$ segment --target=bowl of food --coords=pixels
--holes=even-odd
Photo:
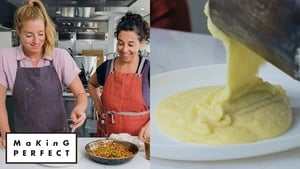
[[[85,150],[88,155],[90,159],[98,163],[110,165],[114,165],[121,164],[125,163],[133,159],[138,152],[139,150],[138,146],[132,143],[127,141],[116,140],[108,139],[110,140],[105,140],[101,139],[103,140],[96,140],[89,143],[85,146]]]

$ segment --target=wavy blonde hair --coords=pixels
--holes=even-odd
[[[40,0],[31,0],[31,4],[27,4],[20,7],[19,7],[15,13],[14,18],[15,29],[19,31],[21,30],[25,22],[32,20],[40,19],[44,21],[45,27],[45,34],[46,38],[45,43],[43,47],[44,49],[44,53],[49,56],[53,56],[53,50],[55,46],[55,42],[56,34],[55,25],[51,19],[48,15],[46,10],[43,4]]]

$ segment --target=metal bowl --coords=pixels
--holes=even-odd
[[[89,143],[85,146],[85,150],[88,155],[90,159],[94,161],[102,164],[113,165],[122,164],[127,162],[133,159],[138,152],[139,151],[138,146],[130,142],[118,140],[97,140]],[[128,157],[120,158],[110,158],[98,156],[92,154],[92,151],[96,149],[101,146],[105,146],[111,143],[117,143],[122,145],[123,147],[133,153],[132,154],[132,155]]]

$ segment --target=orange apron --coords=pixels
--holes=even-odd
[[[144,64],[145,58],[142,59],[137,72],[135,73],[122,73],[114,71],[114,60],[111,65],[110,71],[107,77],[102,93],[101,98],[104,110],[101,114],[101,119],[105,121],[105,124],[107,131],[108,136],[113,133],[128,133],[137,136],[140,130],[150,119],[150,113],[144,100],[142,90],[142,76],[141,72]],[[105,136],[104,133],[104,127],[99,119],[97,129],[97,136],[101,137]]]

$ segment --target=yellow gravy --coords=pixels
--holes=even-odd
[[[211,86],[195,88],[176,93],[166,98],[160,102],[155,111],[155,117],[158,124],[163,131],[181,141],[215,145],[244,143],[256,141],[279,136],[288,130],[292,122],[292,115],[289,103],[289,99],[284,90],[278,85],[273,85],[256,76],[260,66],[264,61],[261,57],[221,31],[212,23],[208,14],[208,8],[206,3],[205,12],[208,17],[208,27],[212,35],[222,41],[226,49],[227,55],[227,84],[223,86]]]

